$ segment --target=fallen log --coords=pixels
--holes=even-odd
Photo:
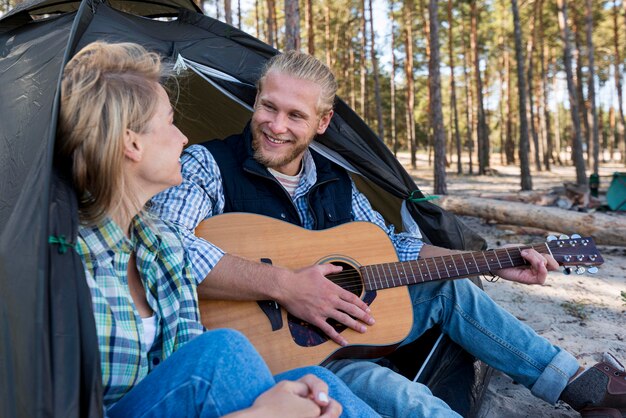
[[[621,216],[610,216],[596,212],[592,213],[575,212],[553,207],[546,207],[529,204],[481,198],[454,196],[441,196],[436,202],[446,210],[459,215],[474,216],[496,221],[501,223],[535,227],[551,231],[557,231],[569,235],[576,233],[582,236],[592,236],[598,244],[626,246],[626,218]]]

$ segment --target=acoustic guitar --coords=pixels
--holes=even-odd
[[[542,254],[551,254],[562,266],[596,266],[604,262],[591,238],[563,238],[532,246],[509,247],[495,250],[472,252],[399,262],[394,248],[386,232],[376,225],[368,222],[352,222],[321,231],[312,231],[265,216],[241,213],[229,213],[207,219],[198,226],[195,233],[233,255],[291,269],[298,269],[315,264],[330,263],[343,266],[343,271],[326,277],[331,281],[359,296],[369,305],[376,324],[368,327],[368,332],[361,334],[335,322],[330,322],[350,343],[343,348],[331,340],[316,327],[290,314],[274,301],[240,301],[200,300],[200,310],[203,324],[207,329],[232,328],[239,330],[247,336],[263,357],[273,373],[307,365],[320,364],[339,358],[378,358],[391,352],[407,337],[412,325],[412,306],[406,286],[436,280],[463,278],[483,274],[492,270],[527,265],[520,253],[524,248],[533,248]]]

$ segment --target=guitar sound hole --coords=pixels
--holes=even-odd
[[[316,346],[326,342],[330,339],[317,327],[288,313],[288,323],[292,337],[295,343],[301,346],[306,347]],[[329,280],[346,290],[360,297],[363,292],[363,283],[357,269],[351,265],[343,262],[333,261],[332,264],[340,266],[344,269],[340,272],[326,276]],[[326,321],[339,333],[343,332],[347,327],[332,318]],[[369,291],[364,293],[362,299],[369,305],[374,299],[376,295],[375,291]]]
[[[342,267],[344,269],[340,272],[335,274],[328,275],[327,278],[339,286],[349,291],[357,296],[360,296],[363,288],[361,278],[359,272],[352,266],[346,263],[342,262],[332,262],[331,264]]]

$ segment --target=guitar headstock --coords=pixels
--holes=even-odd
[[[568,274],[572,272],[571,267],[576,267],[573,271],[580,275],[586,271],[583,266],[587,267],[592,266],[588,270],[591,274],[599,271],[595,266],[601,265],[604,261],[596,247],[593,238],[589,237],[581,237],[577,234],[570,237],[563,235],[557,238],[553,236],[549,237],[546,244],[555,260],[561,265],[565,267],[564,273]]]

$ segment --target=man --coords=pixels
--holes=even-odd
[[[332,318],[359,332],[364,332],[374,321],[366,304],[354,295],[325,279],[324,275],[337,272],[340,268],[330,265],[317,265],[295,272],[237,258],[194,236],[193,232],[198,223],[211,216],[225,212],[250,212],[264,214],[312,229],[323,229],[354,220],[372,221],[388,232],[401,261],[453,253],[446,249],[425,245],[415,234],[394,232],[357,189],[345,171],[308,148],[315,135],[324,133],[330,122],[337,85],[331,71],[313,57],[297,52],[289,52],[271,59],[260,78],[252,119],[242,134],[190,147],[183,154],[183,184],[156,197],[153,204],[157,214],[181,226],[186,236],[186,245],[198,278],[204,278],[198,288],[200,295],[219,299],[276,300],[291,313],[317,326],[340,345],[348,342],[325,321]],[[572,355],[553,345],[498,306],[483,292],[467,280],[433,282],[409,287],[414,313],[414,325],[406,342],[412,342],[434,325],[439,325],[443,332],[473,355],[525,385],[537,396],[553,404],[561,398],[577,409],[611,407],[614,414],[626,409],[626,384],[619,364],[602,363],[583,373]],[[346,381],[352,390],[384,416],[458,416],[442,401],[432,395],[428,389],[372,362],[339,360],[328,367]],[[522,255],[530,265],[528,269],[513,268],[498,270],[497,274],[505,279],[528,284],[543,284],[549,271],[557,268],[556,260],[526,249]]]

